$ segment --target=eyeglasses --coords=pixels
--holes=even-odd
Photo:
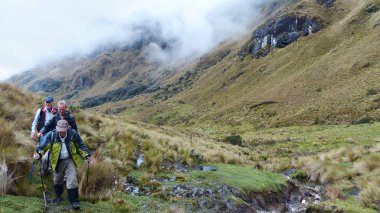
[[[49,104],[53,102],[46,101],[45,103]]]

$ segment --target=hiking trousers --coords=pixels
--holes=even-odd
[[[78,187],[77,173],[75,164],[71,157],[67,158],[69,159],[59,159],[55,170],[54,173],[53,181],[55,185],[62,185],[66,175],[66,185],[67,189],[73,189]]]

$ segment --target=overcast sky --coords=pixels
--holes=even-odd
[[[91,52],[100,45],[120,42],[129,43],[141,36],[136,32],[136,26],[153,25],[159,25],[164,38],[176,40],[176,57],[186,57],[203,54],[224,40],[246,32],[247,28],[257,17],[258,4],[263,0],[109,0],[105,1],[83,0],[68,0],[62,1],[40,0],[0,0],[0,81],[4,79],[43,63],[58,59],[73,54],[83,54]],[[164,54],[163,58],[173,56]],[[160,52],[159,48],[155,52]]]

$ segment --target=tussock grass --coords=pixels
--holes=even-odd
[[[11,186],[11,185],[14,180],[13,180],[11,171],[8,170],[8,167],[6,163],[5,162],[1,162],[3,163],[0,163],[0,195],[5,195],[8,191]]]
[[[377,208],[379,211],[380,205],[379,207],[380,201],[380,181],[376,182],[372,182],[368,183],[364,189],[360,192],[359,196],[359,200],[362,205],[366,207],[375,208]]]
[[[372,208],[379,209],[380,193],[380,162],[379,143],[372,146],[363,146],[342,148],[314,156],[301,158],[293,164],[297,167],[300,168],[308,174],[310,180],[330,184],[325,193],[328,198],[333,200],[340,199],[345,199],[349,196],[343,192],[356,187],[361,189],[358,200],[362,206]]]
[[[84,162],[78,171],[78,176],[81,177],[79,183],[80,195],[86,197],[94,199],[102,199],[110,197],[114,183],[115,177],[115,173],[112,166],[109,162],[102,160],[93,157],[90,163],[89,171],[88,168],[88,162]],[[88,176],[88,185],[87,182],[87,174]]]
[[[363,175],[369,173],[374,172],[376,169],[378,174],[379,172],[380,174],[380,153],[372,153],[362,158],[361,161],[354,163],[354,171],[358,173]]]

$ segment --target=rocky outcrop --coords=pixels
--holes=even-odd
[[[367,8],[367,12],[371,14],[371,13],[375,13],[379,11],[380,10],[380,6],[379,5],[374,3],[374,4],[369,5]]]
[[[33,92],[41,91],[46,92],[52,92],[56,90],[61,87],[62,81],[56,80],[51,78],[47,78],[36,82],[31,86],[28,89]]]
[[[132,84],[122,88],[116,90],[110,91],[102,95],[87,98],[80,102],[81,106],[86,108],[88,107],[92,107],[100,105],[109,102],[113,102],[126,99],[131,98],[144,92],[148,88],[146,85],[138,84]]]
[[[282,48],[292,43],[302,36],[307,36],[311,34],[319,31],[323,26],[323,20],[319,18],[312,18],[303,16],[291,15],[287,15],[276,18],[275,20],[270,21],[256,29],[252,34],[251,41],[249,45],[249,52],[257,58],[263,57],[270,53],[273,48]]]
[[[88,88],[94,85],[95,81],[88,76],[86,75],[77,75],[73,80],[71,86],[70,85],[71,90],[80,90],[86,88]]]
[[[316,2],[321,5],[325,5],[327,7],[332,7],[334,3],[335,0],[317,0]]]

